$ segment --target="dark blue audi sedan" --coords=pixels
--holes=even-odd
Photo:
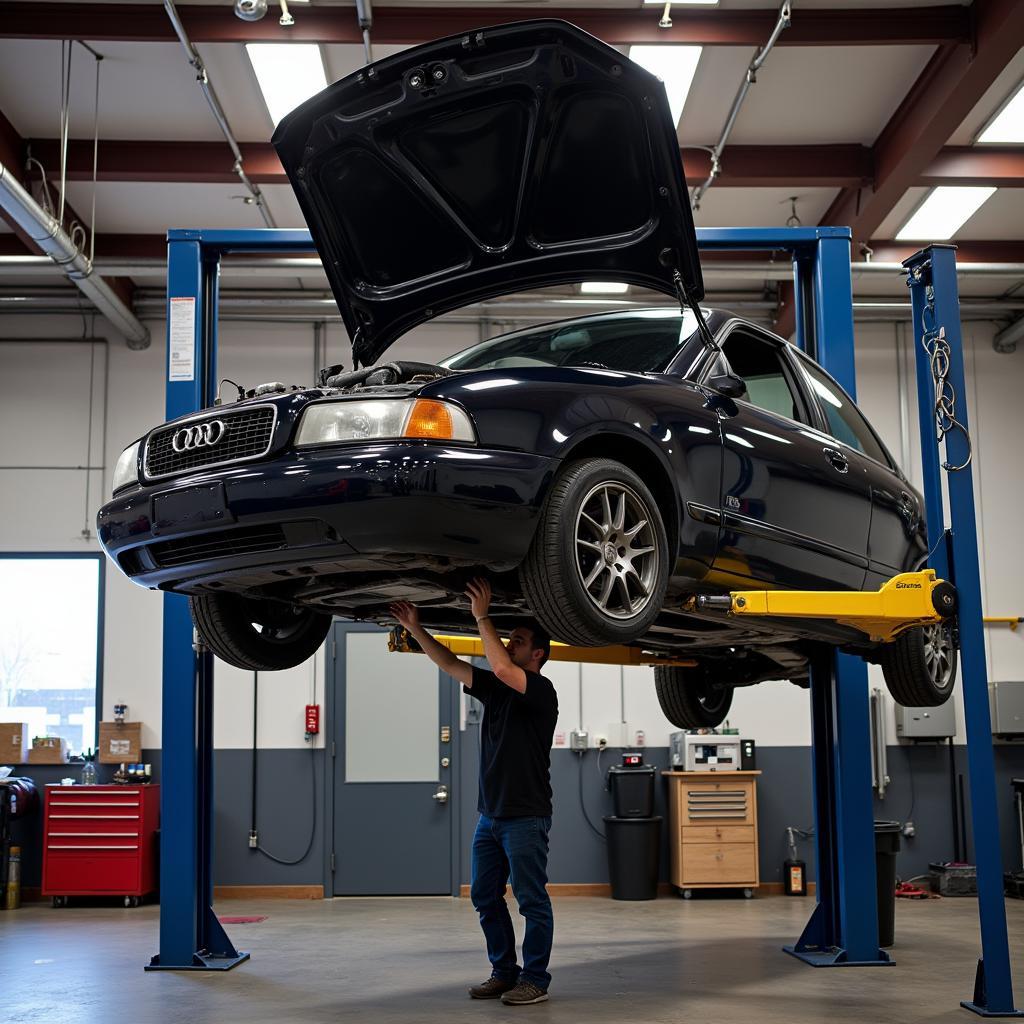
[[[328,369],[314,388],[264,384],[243,399],[160,425],[125,450],[115,470],[113,499],[98,513],[100,542],[122,571],[141,586],[188,594],[197,630],[218,656],[236,666],[265,670],[293,667],[317,651],[334,616],[385,623],[394,600],[414,601],[429,629],[474,631],[464,585],[482,573],[492,580],[496,624],[531,613],[560,641],[578,645],[629,644],[689,665],[658,666],[654,674],[663,711],[679,727],[713,726],[725,719],[735,687],[781,677],[805,683],[813,644],[827,641],[882,663],[892,694],[907,706],[943,703],[954,685],[956,648],[948,625],[911,630],[884,648],[837,624],[723,619],[698,607],[695,597],[741,588],[864,589],[925,563],[922,501],[852,400],[820,367],[782,339],[725,311],[702,308],[703,284],[675,132],[662,83],[612,49],[562,21],[539,21],[485,30],[403,51],[334,84],[283,119],[273,139],[309,224],[353,344],[354,370]],[[622,280],[671,295],[676,307],[603,314],[534,327],[486,341],[437,365],[380,360],[387,348],[413,326],[484,297],[582,280]]]

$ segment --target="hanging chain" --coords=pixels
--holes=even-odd
[[[927,303],[923,312],[924,333],[921,338],[921,344],[928,357],[932,375],[935,399],[934,408],[937,441],[942,444],[950,430],[957,430],[962,434],[967,446],[967,456],[962,464],[954,465],[948,461],[943,461],[942,468],[948,472],[957,472],[965,469],[971,464],[973,456],[972,440],[966,427],[956,419],[956,392],[948,377],[950,365],[950,346],[946,339],[944,325],[936,329],[934,325],[934,295],[930,284],[927,289]]]

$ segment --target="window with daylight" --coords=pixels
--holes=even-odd
[[[101,683],[103,556],[28,555],[0,554],[0,721],[28,723],[30,736],[64,736],[72,754],[96,747],[96,713]]]

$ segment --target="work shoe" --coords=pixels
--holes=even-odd
[[[521,978],[516,985],[501,995],[501,1001],[507,1005],[527,1005],[547,1001],[549,997],[547,991],[540,988],[531,982]]]
[[[467,990],[473,999],[496,999],[515,987],[515,982],[505,980],[492,976],[482,983],[471,987]]]

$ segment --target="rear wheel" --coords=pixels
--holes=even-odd
[[[656,691],[662,711],[671,723],[682,729],[714,728],[721,724],[729,713],[733,697],[733,688],[728,686],[715,686],[708,678],[707,672],[700,667],[656,666],[654,670]]]
[[[325,640],[331,624],[331,615],[284,603],[250,598],[235,594],[220,593],[190,597],[190,608],[194,624],[201,638],[219,658],[236,667],[249,670],[274,671],[295,667],[313,655]]]
[[[665,528],[654,497],[641,479],[629,468],[611,459],[589,458],[568,464],[553,484],[541,514],[541,520],[529,552],[520,569],[521,586],[534,614],[552,635],[563,642],[584,646],[629,643],[647,632],[661,610],[668,579],[668,546]]]
[[[896,640],[883,646],[880,661],[888,690],[896,702],[906,707],[932,707],[944,704],[951,696],[955,682],[957,665],[957,652],[952,621],[948,620],[926,626],[912,628],[899,635]]]

